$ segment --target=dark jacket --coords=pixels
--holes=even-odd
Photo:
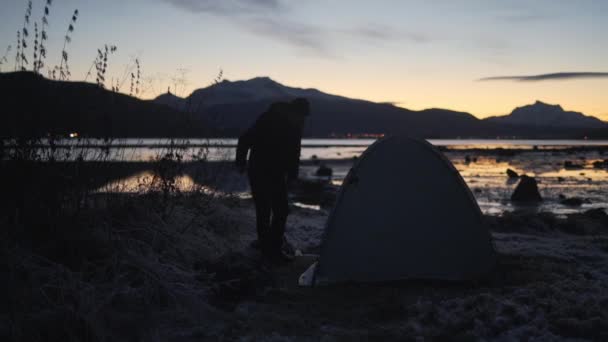
[[[287,117],[290,106],[286,103],[276,103],[271,106],[269,110],[263,113],[251,127],[239,138],[236,155],[236,163],[238,168],[244,168],[247,164],[247,155],[250,149],[248,168],[252,172],[261,172],[280,175],[286,175],[291,179],[297,178],[298,174],[302,132],[301,128],[290,125]]]

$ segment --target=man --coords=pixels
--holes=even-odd
[[[236,163],[238,170],[242,173],[247,169],[253,198],[256,210],[256,225],[259,245],[264,255],[276,261],[290,261],[293,257],[283,252],[282,247],[288,211],[287,190],[287,183],[296,179],[298,175],[302,132],[306,118],[309,114],[309,103],[306,99],[298,98],[289,103],[281,102],[273,103],[239,139],[236,156]],[[247,155],[251,149],[248,164]]]

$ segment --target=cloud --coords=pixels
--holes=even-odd
[[[304,23],[280,19],[261,17],[254,17],[242,22],[246,29],[255,34],[280,41],[320,56],[333,58],[338,57],[335,51],[340,42],[347,40],[365,41],[366,43],[373,42],[394,42],[425,43],[432,39],[424,35],[411,32],[403,32],[398,29],[390,27],[370,26],[359,26],[348,28],[335,28],[309,25]]]
[[[508,22],[515,23],[530,23],[542,21],[554,18],[546,14],[536,13],[519,13],[517,14],[512,14],[502,15],[498,17],[498,18]]]
[[[361,39],[377,41],[407,41],[415,43],[425,43],[431,41],[431,37],[422,33],[405,31],[392,27],[373,25],[363,25],[347,29],[337,30],[337,32],[357,39]]]
[[[377,25],[362,25],[345,28],[317,26],[289,19],[289,15],[294,9],[293,3],[288,3],[281,0],[161,0],[183,10],[195,13],[205,13],[224,17],[231,20],[248,32],[292,46],[304,53],[315,56],[334,58],[339,57],[337,45],[344,40],[354,40],[368,42],[397,42],[404,41],[412,43],[425,43],[431,39],[422,33],[400,31],[396,28]]]
[[[173,5],[176,7],[187,11],[199,13],[208,13],[226,15],[231,15],[255,12],[276,11],[282,10],[283,6],[279,0],[198,0],[162,0]]]
[[[561,72],[555,73],[534,75],[512,76],[503,76],[487,77],[479,79],[478,81],[511,81],[528,82],[541,81],[558,80],[581,79],[608,78],[608,72]]]
[[[321,55],[331,55],[323,29],[313,26],[301,23],[283,20],[278,20],[267,18],[254,18],[245,21],[243,24],[247,29],[253,33],[271,38]]]

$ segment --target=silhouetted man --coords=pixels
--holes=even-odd
[[[264,255],[276,261],[288,261],[293,258],[282,251],[282,246],[288,212],[287,187],[288,182],[297,179],[298,175],[302,132],[306,118],[309,114],[309,104],[306,99],[298,98],[289,103],[279,102],[272,104],[243,135],[239,138],[236,156],[236,164],[239,171],[243,173],[247,169],[253,198],[256,210],[256,223],[259,245]],[[250,149],[249,159],[247,164],[247,154]]]

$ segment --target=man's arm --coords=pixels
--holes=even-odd
[[[236,155],[236,165],[239,170],[243,172],[246,168],[247,162],[247,156],[249,151],[253,146],[257,139],[262,135],[267,134],[267,128],[270,117],[268,112],[263,113],[249,129],[239,137],[237,146]]]
[[[255,132],[256,125],[251,126],[246,132],[239,137],[236,152],[236,165],[239,172],[244,172],[246,168],[247,162],[247,155],[253,144]]]
[[[298,178],[299,170],[299,166],[301,150],[301,137],[302,136],[298,135],[292,145],[292,149],[289,154],[289,159],[287,169],[288,180],[295,180]]]

